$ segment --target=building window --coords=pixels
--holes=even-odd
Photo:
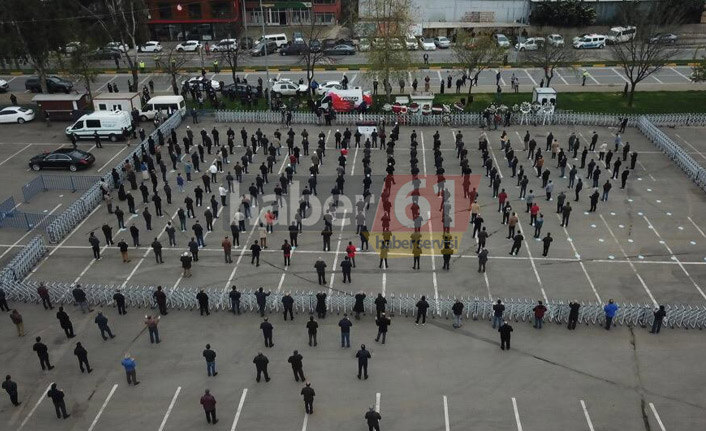
[[[194,19],[202,19],[201,4],[192,3],[187,6],[189,7],[188,8],[189,18]]]
[[[233,9],[230,3],[218,0],[219,1],[211,1],[210,3],[211,17],[215,19],[223,19],[232,18],[233,14]]]
[[[310,24],[310,9],[293,9],[292,12],[292,24]]]
[[[158,3],[158,5],[159,15],[161,19],[171,19],[173,15],[172,14],[172,9],[170,4],[168,3]]]
[[[318,4],[333,4],[337,1],[335,0],[314,0],[313,3]]]
[[[315,20],[316,24],[334,24],[335,22],[335,14],[333,13],[328,12],[324,13],[315,13]]]

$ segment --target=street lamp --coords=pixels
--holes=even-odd
[[[272,96],[269,87],[270,80],[269,75],[268,59],[267,46],[267,41],[265,31],[265,19],[263,6],[273,7],[273,4],[269,4],[263,5],[262,0],[259,0],[260,8],[262,19],[262,40],[264,52],[264,56],[266,71],[266,81],[267,85],[266,87],[268,95],[268,106],[270,107],[272,106],[271,99]]]

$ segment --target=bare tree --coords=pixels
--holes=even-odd
[[[179,87],[177,82],[177,78],[181,69],[189,62],[189,58],[183,51],[177,51],[174,47],[159,54],[155,65],[170,76],[171,80],[172,89],[175,95],[179,95]]]
[[[579,58],[579,52],[571,47],[553,45],[548,41],[538,44],[537,50],[527,50],[521,51],[521,55],[523,55],[527,63],[543,71],[545,86],[549,87],[552,80],[555,74],[555,69],[563,66],[574,67],[569,65],[574,64]]]
[[[657,2],[646,8],[631,8],[629,18],[625,16],[625,21],[636,27],[634,36],[631,40],[622,42],[618,40],[610,45],[610,50],[622,69],[629,84],[628,106],[632,107],[636,86],[646,78],[662,69],[678,50],[674,45],[666,42],[660,35],[669,32],[671,27],[676,25],[677,21],[675,13],[667,2]],[[657,24],[657,22],[668,23],[663,25]]]
[[[463,65],[464,69],[468,69],[468,75],[471,80],[468,91],[468,98],[470,99],[474,82],[483,71],[490,68],[493,63],[499,62],[505,51],[488,35],[479,35],[474,37],[466,32],[462,32],[457,39],[457,43],[453,48],[455,57],[458,62]]]
[[[706,82],[706,56],[702,55],[699,57],[698,48],[694,53],[693,61],[696,65],[692,67],[692,72],[691,77],[692,82]]]
[[[93,47],[87,43],[82,43],[76,46],[76,49],[68,54],[68,61],[67,65],[69,73],[74,77],[82,82],[91,100],[93,100],[92,89],[91,85],[96,82],[99,73],[92,63],[93,59],[92,57]]]
[[[135,88],[137,88],[138,78],[138,64],[139,46],[145,39],[146,35],[147,7],[144,0],[74,0],[81,10],[87,13],[95,19],[108,37],[119,42],[124,45],[135,47],[132,56],[127,53],[122,57],[131,71]]]
[[[410,54],[405,45],[405,36],[411,23],[411,13],[412,5],[411,0],[360,0],[363,7],[365,17],[375,23],[375,28],[371,35],[371,48],[367,55],[373,79],[381,79],[384,85],[387,103],[391,102],[392,81],[397,78],[402,79],[406,77],[411,64]]]
[[[306,72],[306,76],[309,88],[311,90],[311,84],[314,79],[315,69],[317,65],[322,63],[330,57],[325,54],[323,47],[315,52],[308,48],[303,49],[299,62],[304,65]],[[314,17],[310,15],[310,21],[307,23],[302,23],[299,27],[306,44],[310,48],[312,41],[318,41],[320,42],[324,35],[324,26],[317,26]],[[309,99],[313,98],[311,91],[308,91]]]
[[[233,83],[235,83],[237,74],[237,69],[240,62],[245,56],[247,54],[247,50],[243,48],[238,46],[237,43],[233,45],[229,45],[227,49],[217,51],[217,58],[225,64],[229,66],[231,70],[232,77]]]

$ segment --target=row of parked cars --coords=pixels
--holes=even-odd
[[[572,46],[576,49],[599,49],[604,47],[609,44],[618,44],[628,42],[634,39],[636,34],[636,28],[633,26],[611,28],[607,35],[597,34],[594,33],[577,36],[572,39]],[[517,42],[514,46],[516,50],[521,51],[538,50],[544,43],[554,46],[564,47],[564,40],[562,36],[558,34],[551,34],[545,37],[528,37],[530,38],[519,37]],[[675,45],[679,37],[673,33],[656,33],[647,40],[649,44],[662,44]],[[500,47],[510,47],[510,43],[508,38],[500,33],[493,36]]]

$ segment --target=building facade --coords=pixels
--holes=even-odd
[[[312,0],[308,1],[286,0],[227,0],[147,0],[149,11],[148,24],[151,39],[162,41],[196,39],[206,41],[237,37],[245,25],[261,25],[264,19],[266,26],[294,26],[311,23],[312,18],[317,24],[326,25],[337,24],[341,14],[341,0]]]

